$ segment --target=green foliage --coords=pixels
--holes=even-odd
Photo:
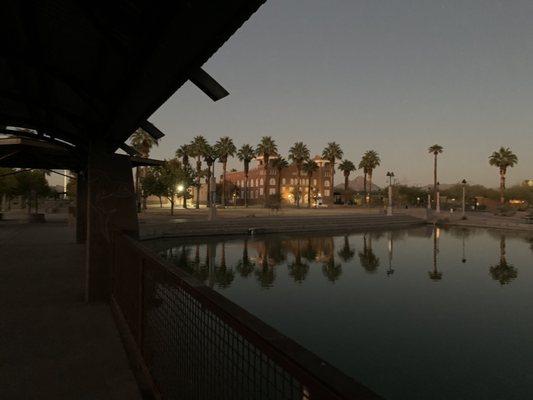
[[[356,170],[356,168],[353,162],[349,160],[345,159],[339,164],[338,169],[343,172],[344,176],[349,176],[350,173]]]
[[[219,139],[214,146],[214,149],[221,163],[226,163],[229,157],[233,157],[237,150],[232,139],[226,136]]]
[[[135,131],[131,137],[131,143],[132,147],[140,153],[142,157],[148,157],[151,149],[153,146],[158,144],[157,140],[156,140],[145,131],[140,128]]]
[[[435,155],[439,154],[443,152],[443,148],[441,145],[435,144],[428,148],[428,152]]]
[[[495,166],[499,168],[501,173],[505,175],[507,168],[512,167],[518,163],[518,159],[516,155],[508,148],[501,147],[498,151],[493,152],[489,159],[489,165]]]
[[[333,165],[337,159],[341,159],[342,158],[344,154],[340,146],[340,145],[335,142],[329,142],[322,152],[322,157],[327,160]]]
[[[10,197],[15,194],[17,182],[16,181],[16,175],[7,175],[14,172],[14,170],[10,168],[0,168],[0,196],[6,195],[6,196]]]
[[[298,166],[300,170],[304,162],[309,159],[310,153],[308,147],[302,142],[296,142],[289,150],[289,154],[288,158]]]

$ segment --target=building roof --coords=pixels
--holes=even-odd
[[[92,138],[102,138],[108,145],[110,152],[116,150],[138,127],[143,126],[150,115],[189,79],[193,77],[214,52],[250,17],[265,0],[188,1],[158,2],[143,0],[118,0],[102,2],[75,2],[67,0],[48,0],[32,3],[13,1],[3,3],[0,30],[0,127],[22,127],[30,129],[45,141],[55,138],[72,144],[78,151],[86,151]]]

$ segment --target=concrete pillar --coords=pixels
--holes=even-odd
[[[77,189],[76,196],[76,242],[82,244],[86,242],[87,234],[87,175],[86,171],[79,171],[77,175],[76,188]]]
[[[120,230],[138,238],[139,231],[136,207],[136,196],[134,188],[131,163],[128,156],[110,154],[98,143],[92,143],[90,149],[88,160],[88,181],[87,192],[88,196],[87,213],[86,280],[86,300],[90,302],[101,301],[109,301],[111,293],[111,280],[113,251],[112,240],[114,230]]]

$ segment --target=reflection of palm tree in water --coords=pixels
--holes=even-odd
[[[224,288],[229,287],[234,279],[234,271],[227,268],[226,259],[225,242],[221,242],[221,254],[220,263],[219,267],[215,269],[215,278],[214,276],[215,281],[219,287]]]
[[[345,234],[344,239],[344,244],[343,246],[338,252],[339,257],[345,262],[347,262],[351,260],[354,256],[355,252],[350,246],[349,240],[349,236]]]
[[[309,269],[309,265],[302,262],[302,257],[300,240],[296,238],[296,245],[295,258],[293,262],[288,265],[289,275],[293,278],[295,282],[300,283],[304,281],[308,273]]]
[[[304,249],[301,253],[302,257],[306,259],[309,263],[310,262],[316,261],[317,255],[317,250],[314,248],[313,243],[311,238],[307,238],[307,244]]]
[[[490,267],[490,273],[493,279],[499,282],[502,286],[509,283],[517,277],[517,269],[512,265],[507,262],[506,257],[506,239],[504,235],[501,235],[500,240],[500,260],[498,264]]]
[[[386,272],[387,276],[391,276],[394,272],[394,269],[392,268],[393,250],[393,233],[391,232],[389,233],[388,248],[388,268]]]
[[[239,273],[242,277],[247,277],[253,272],[255,264],[249,259],[248,250],[248,239],[244,239],[242,259],[238,261],[236,268]]]
[[[323,264],[322,269],[324,275],[330,282],[334,282],[339,279],[339,278],[342,273],[342,266],[340,263],[336,263],[334,247],[332,246],[329,252],[327,261]]]
[[[195,277],[205,283],[209,275],[209,271],[207,257],[206,255],[206,263],[201,264],[200,253],[200,245],[196,243],[195,248],[195,253],[193,261],[191,262],[192,272]]]
[[[438,255],[439,251],[438,244],[438,240],[440,236],[440,228],[436,227],[434,227],[433,242],[433,270],[428,272],[429,276],[431,280],[437,281],[442,279],[442,274],[443,273],[438,270]]]
[[[358,253],[360,260],[360,265],[364,268],[366,272],[372,273],[376,272],[380,262],[378,257],[373,253],[372,246],[372,237],[370,234],[367,242],[367,235],[365,233],[363,236],[363,251]]]
[[[255,274],[259,283],[262,288],[268,288],[272,287],[275,280],[274,268],[269,265],[269,244],[268,240],[264,240],[264,246],[263,253],[260,257],[261,264],[259,269],[256,269]]]

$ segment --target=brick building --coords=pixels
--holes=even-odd
[[[248,180],[248,200],[249,204],[260,204],[264,203],[265,199],[264,187],[265,179],[267,180],[267,196],[274,196],[278,194],[278,183],[280,188],[281,200],[282,204],[296,204],[296,198],[298,190],[298,174],[296,166],[292,164],[287,168],[281,170],[281,174],[278,178],[278,170],[272,167],[272,163],[276,157],[271,157],[269,161],[270,167],[268,170],[268,176],[265,176],[264,162],[262,157],[255,158],[256,166],[249,169]],[[333,188],[331,184],[330,162],[316,155],[313,159],[319,167],[317,171],[312,174],[311,181],[311,205],[316,205],[333,204]],[[226,181],[228,182],[232,192],[227,195],[229,203],[234,195],[238,199],[244,199],[245,181],[244,171],[226,172]],[[303,170],[300,182],[300,187],[301,205],[307,206],[307,196],[309,179]]]

